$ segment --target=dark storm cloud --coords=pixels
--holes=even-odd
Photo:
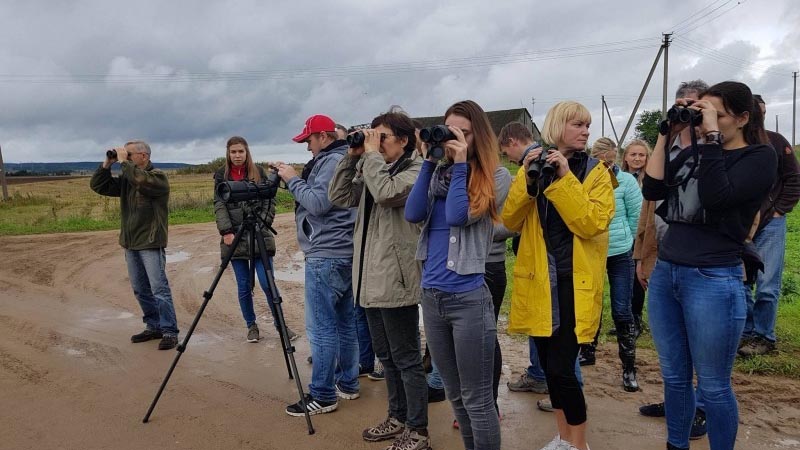
[[[560,99],[574,98],[588,105],[596,119],[592,138],[599,137],[600,95],[606,93],[615,125],[620,133],[657,51],[660,35],[704,5],[693,2],[614,2],[614,8],[592,1],[566,2],[425,2],[420,0],[407,2],[209,2],[187,1],[163,2],[3,2],[0,6],[0,39],[14,44],[0,47],[0,137],[6,162],[98,159],[105,148],[135,137],[152,141],[156,161],[203,162],[223,154],[225,138],[236,133],[249,138],[258,160],[283,159],[301,161],[308,158],[304,146],[290,143],[308,115],[322,112],[345,124],[362,123],[397,103],[413,115],[439,115],[454,101],[472,97],[489,110],[531,106],[531,97],[537,98],[533,117],[540,125],[547,109]],[[711,83],[725,79],[742,79],[772,102],[770,114],[785,114],[792,81],[785,73],[798,69],[798,17],[787,2],[751,0],[685,36],[691,43],[670,50],[670,96],[681,79],[703,78]],[[767,73],[713,59],[705,49],[774,67]],[[659,67],[641,109],[660,108],[661,71]],[[448,61],[444,69],[419,71],[387,63]],[[510,59],[484,59],[488,55],[521,55],[514,64],[503,64]],[[583,53],[571,58],[541,59],[571,53]],[[563,49],[552,53],[529,53],[541,49]],[[225,74],[211,82],[195,80]],[[309,76],[308,69],[327,68]],[[684,47],[694,44],[700,55]],[[613,47],[604,43],[626,41]],[[772,47],[773,55],[761,54]]]

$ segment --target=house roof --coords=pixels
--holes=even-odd
[[[524,114],[533,125],[535,131],[534,135],[538,135],[539,130],[535,123],[532,122],[531,117],[526,108],[511,109],[486,112],[494,132],[498,134],[504,125],[510,122],[520,120],[520,116]],[[429,127],[435,125],[441,124],[445,121],[443,116],[432,116],[428,117],[423,117],[413,118],[418,121],[421,127]]]

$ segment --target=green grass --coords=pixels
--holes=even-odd
[[[89,177],[66,180],[48,181],[10,186],[11,193],[9,201],[0,201],[0,236],[107,230],[118,229],[120,220],[119,199],[97,195],[89,189]],[[214,221],[213,204],[213,182],[209,174],[193,175],[173,175],[169,176],[171,188],[169,223],[173,225],[210,222]],[[279,190],[275,200],[277,213],[292,211],[294,207],[293,197],[285,190]]]
[[[800,379],[800,208],[787,215],[787,240],[782,290],[776,326],[778,342],[778,353],[746,359],[736,358],[734,369],[739,373],[781,376]],[[614,327],[611,312],[607,282],[604,288],[604,305],[602,317],[602,332],[599,339],[601,344],[608,342],[615,343],[616,338],[607,334],[608,330]],[[510,308],[513,278],[512,273],[515,258],[509,246],[506,262],[506,267],[509,283],[506,290],[505,300],[500,313],[507,316]],[[655,349],[650,332],[645,332],[636,343],[639,348]],[[644,319],[647,324],[647,310],[645,306]]]

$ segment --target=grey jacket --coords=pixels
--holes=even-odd
[[[466,225],[458,227],[450,227],[450,232],[447,268],[461,275],[467,275],[477,273],[485,273],[485,266],[491,245],[494,231],[494,224],[488,213],[478,217],[470,216]],[[427,260],[428,236],[428,230],[435,198],[429,187],[428,194],[428,211],[422,227],[416,253],[416,259],[422,261]],[[501,186],[505,184],[505,196],[508,194],[510,182],[510,173],[504,168],[499,165],[495,172],[495,195],[503,190]],[[432,179],[436,179],[436,171],[440,170],[441,166],[437,166]]]
[[[307,181],[298,176],[290,179],[287,185],[297,203],[295,214],[298,244],[306,257],[331,258],[353,258],[353,228],[357,210],[334,206],[328,198],[328,189],[337,164],[344,156],[348,148],[347,144],[339,147],[320,153]]]
[[[342,207],[357,208],[358,213],[354,230],[353,289],[356,303],[366,308],[395,308],[418,304],[421,297],[421,264],[413,258],[419,234],[419,227],[406,221],[404,217],[405,204],[422,165],[421,158],[415,151],[410,159],[398,162],[397,172],[392,175],[382,156],[377,153],[367,153],[362,156],[346,156],[338,163],[329,190],[329,198],[333,204]],[[374,202],[371,207],[365,233],[365,208],[367,191],[371,194]]]
[[[505,256],[507,249],[506,240],[518,234],[509,230],[500,222],[494,224],[494,228],[493,239],[489,255],[486,260],[488,262],[500,262],[505,261]],[[510,172],[505,167],[500,166],[495,174],[496,184],[496,189],[495,194],[498,216],[502,215],[502,209],[507,198],[512,180]],[[498,172],[501,172],[500,177],[498,180]]]

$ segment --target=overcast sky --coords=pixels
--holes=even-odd
[[[367,122],[396,103],[413,116],[441,115],[455,101],[472,98],[488,110],[527,107],[540,126],[548,108],[561,99],[575,99],[587,105],[593,113],[591,141],[601,136],[600,96],[605,93],[617,131],[620,135],[658,50],[662,32],[677,31],[669,53],[669,94],[671,98],[680,80],[702,78],[710,84],[728,79],[743,81],[767,100],[767,129],[774,129],[777,113],[781,133],[791,140],[792,72],[800,69],[800,4],[794,0],[546,1],[521,0],[401,1],[138,1],[0,1],[0,144],[5,162],[99,161],[107,148],[138,137],[152,143],[154,161],[200,163],[224,155],[226,138],[236,134],[247,138],[257,161],[305,161],[311,157],[303,145],[290,142],[310,114],[323,113],[346,125]],[[660,109],[663,69],[659,65],[640,109]],[[607,121],[604,134],[613,135]]]

